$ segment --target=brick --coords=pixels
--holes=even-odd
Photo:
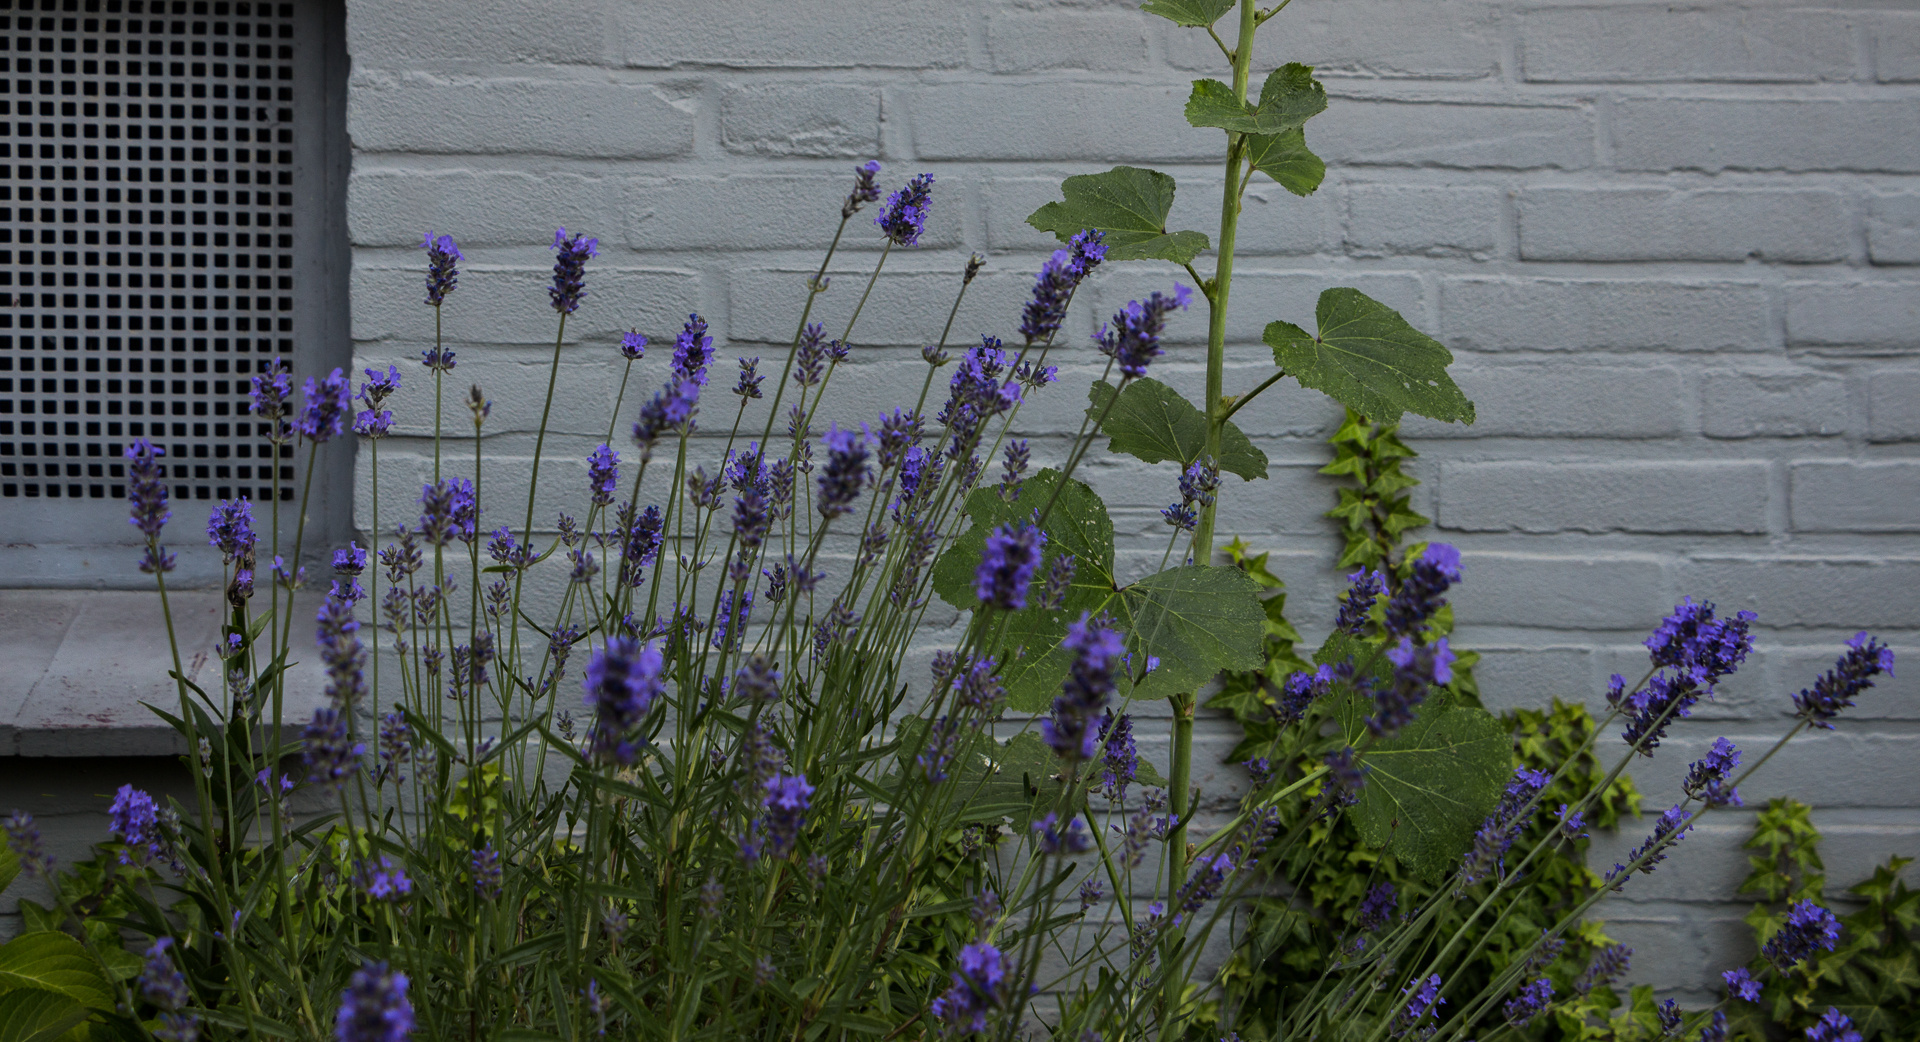
[[[874,0],[854,5],[821,4],[808,7],[804,17],[774,17],[760,0],[713,0],[690,7],[678,0],[628,0],[618,6],[614,25],[621,37],[625,64],[636,67],[815,68],[877,67],[898,68],[949,68],[967,64],[972,6],[933,0]]]
[[[1349,250],[1366,255],[1411,254],[1433,256],[1483,255],[1495,250],[1503,211],[1503,194],[1499,189],[1478,187],[1430,187],[1362,185],[1349,188],[1346,239]]]
[[[1650,620],[1656,620],[1674,604],[1660,563],[1654,558],[1636,555],[1602,556],[1587,552],[1571,555],[1474,550],[1470,545],[1463,549],[1463,580],[1451,593],[1460,625],[1510,625],[1551,629],[1641,629]]]
[[[1128,72],[1141,68],[1147,61],[1145,16],[1135,13],[1072,11],[1043,13],[1003,11],[992,14],[987,27],[987,45],[994,71],[1002,73],[1028,72],[1054,68],[1065,68]]]
[[[826,175],[734,175],[715,177],[690,176],[626,181],[620,211],[625,214],[627,243],[640,250],[683,249],[740,250],[775,249],[810,249],[824,252],[839,221],[839,209],[852,183],[851,172]],[[923,250],[960,244],[963,204],[959,199],[937,197],[920,245]],[[839,252],[880,249],[885,241],[863,212],[851,222],[838,247]]]
[[[1848,428],[1849,412],[1845,382],[1839,375],[1801,371],[1797,372],[1711,372],[1703,375],[1701,390],[1702,429],[1708,436],[1724,438],[1787,437],[1841,434]]]
[[[1920,263],[1920,193],[1893,193],[1870,196],[1866,228],[1869,254],[1873,263],[1884,265]]]
[[[656,158],[685,154],[693,145],[693,113],[659,90],[646,85],[511,78],[444,78],[412,72],[399,75],[364,73],[353,77],[348,117],[348,133],[359,151],[470,154],[538,154],[598,158]]]
[[[1519,18],[1523,76],[1532,82],[1798,82],[1851,79],[1855,66],[1849,19],[1843,12],[1680,8],[1613,4],[1607,6],[1524,11]]]
[[[1526,190],[1519,199],[1519,246],[1523,260],[1629,261],[1634,260],[1700,261],[1757,259],[1794,262],[1838,261],[1849,255],[1851,222],[1843,195],[1826,190],[1750,190],[1680,191],[1654,187],[1630,188],[1543,188]]]
[[[1583,704],[1594,698],[1600,688],[1590,649],[1573,647],[1529,648],[1494,648],[1475,643],[1473,647],[1483,655],[1473,671],[1488,711],[1498,713],[1515,708],[1544,708],[1556,697],[1564,702]],[[1459,640],[1465,647],[1470,633]]]
[[[505,63],[598,64],[606,58],[607,36],[602,19],[596,15],[583,16],[580,4],[551,0],[476,0],[452,16],[429,5],[381,4],[377,12],[347,19],[348,50],[358,68],[416,69],[431,65],[465,66],[477,60]]]
[[[1786,329],[1789,346],[1827,346],[1907,350],[1920,343],[1920,284],[1884,283],[1789,283],[1786,288]]]
[[[1713,462],[1595,463],[1505,461],[1480,463],[1446,463],[1441,468],[1439,526],[1466,531],[1585,532],[1766,532],[1769,465],[1762,461]]]
[[[1655,350],[1704,351],[1768,349],[1772,339],[1767,290],[1752,284],[1682,280],[1626,280],[1476,278],[1444,278],[1440,285],[1440,327],[1449,346],[1478,350]]]
[[[1695,100],[1638,98],[1616,101],[1608,119],[1614,162],[1619,169],[1660,171],[1680,169],[1817,171],[1822,170],[1910,172],[1920,170],[1920,105],[1900,100]]]
[[[1330,249],[1339,239],[1334,195],[1325,190],[1303,198],[1295,195],[1258,176],[1246,192],[1238,227],[1237,256],[1310,254]],[[1040,178],[997,178],[987,181],[981,189],[985,212],[986,247],[997,250],[1018,249],[1050,252],[1061,245],[1051,233],[1039,232],[1026,223],[1026,217],[1044,204],[1061,199],[1061,177]],[[1168,218],[1168,228],[1204,230],[1211,241],[1218,223],[1220,181],[1205,173],[1182,172],[1178,176],[1174,204]]]
[[[1478,409],[1476,421],[1472,426],[1434,421],[1408,414],[1402,422],[1403,433],[1414,439],[1499,436],[1645,438],[1680,434],[1685,409],[1684,384],[1678,371],[1670,367],[1558,366],[1482,366],[1452,369],[1452,376]]]
[[[1703,556],[1680,567],[1681,588],[1694,597],[1718,602],[1723,612],[1745,609],[1757,611],[1767,627],[1810,627],[1847,629],[1912,625],[1920,615],[1920,559],[1888,557],[1736,556]]]
[[[1265,327],[1272,320],[1285,320],[1309,329],[1314,328],[1316,303],[1323,290],[1338,286],[1353,287],[1396,310],[1416,326],[1427,326],[1423,291],[1418,277],[1412,273],[1383,271],[1276,271],[1237,266],[1234,276],[1226,332],[1230,342],[1258,345]],[[1172,283],[1190,284],[1184,273],[1150,273],[1150,269],[1125,265],[1091,283],[1097,295],[1097,314],[1103,319],[1130,301],[1156,290],[1168,293]],[[1207,339],[1207,315],[1204,302],[1197,299],[1190,308],[1169,318],[1163,340],[1170,345],[1203,345]],[[1260,346],[1254,349],[1270,359],[1270,350]]]
[[[1180,117],[1190,88],[1117,84],[1049,83],[1043,105],[1034,104],[1036,86],[1021,85],[944,83],[922,87],[911,95],[911,122],[915,156],[924,160],[1098,160],[1132,164],[1158,160],[1214,160],[1224,152],[1224,137],[1219,130],[1192,128]],[[1005,113],[1010,118],[982,118],[982,113]]]
[[[857,157],[869,158],[879,153],[881,98],[877,88],[850,85],[781,83],[763,86],[731,86],[721,95],[721,141],[730,152],[771,156]]]
[[[1574,105],[1510,105],[1364,100],[1335,96],[1324,119],[1307,126],[1308,144],[1330,164],[1357,166],[1401,166],[1463,168],[1528,169],[1542,168],[1579,169],[1593,165],[1593,133],[1589,113]]]
[[[1309,61],[1321,77],[1334,76],[1468,80],[1498,75],[1501,54],[1500,13],[1493,4],[1461,2],[1444,6],[1395,0],[1344,0],[1340,3],[1291,8],[1256,37],[1253,58],[1255,68],[1268,71],[1290,61]],[[1178,68],[1223,78],[1226,60],[1203,30],[1182,28],[1156,21],[1164,31],[1167,60]],[[1231,43],[1232,14],[1219,30]]]
[[[1912,14],[1882,13],[1874,27],[1872,46],[1876,78],[1881,82],[1920,82],[1920,16]]]
[[[1807,461],[1792,465],[1790,501],[1793,528],[1802,531],[1850,532],[1920,532],[1920,462]]]
[[[534,268],[505,268],[470,265],[463,267],[459,288],[443,309],[444,339],[451,345],[505,344],[552,345],[556,321],[545,291],[552,274]],[[631,328],[667,333],[678,329],[688,311],[700,306],[697,276],[687,272],[652,269],[619,269],[606,265],[604,260],[588,264],[588,295],[578,311],[568,318],[568,343],[595,341],[617,344],[619,335]],[[352,276],[352,336],[355,341],[432,338],[433,317],[420,302],[420,268],[391,268],[359,264]]]
[[[1867,380],[1869,424],[1869,437],[1876,441],[1895,441],[1920,439],[1920,372],[1892,370],[1883,370],[1870,375]]]
[[[916,347],[936,341],[961,283],[957,270],[919,271],[891,267],[881,275],[852,335],[855,345]],[[729,335],[739,341],[785,344],[790,342],[807,295],[806,282],[815,269],[742,268],[728,274],[727,289],[730,310]],[[955,322],[951,343],[964,345],[985,331],[1010,332],[1031,282],[1031,274],[982,273],[968,290]],[[867,268],[834,268],[830,290],[816,301],[812,319],[825,323],[832,336],[838,336],[859,300],[871,270]]]
[[[551,242],[554,228],[619,212],[621,185],[612,179],[557,171],[501,171],[362,168],[349,180],[347,213],[350,239],[355,245],[418,248],[424,229],[453,235],[465,250],[486,246],[542,246]]]

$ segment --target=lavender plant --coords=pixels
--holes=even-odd
[[[1261,478],[1267,463],[1230,417],[1285,376],[1372,416],[1472,420],[1443,347],[1355,289],[1323,294],[1314,334],[1280,320],[1265,329],[1277,368],[1262,384],[1230,399],[1223,388],[1226,323],[1241,195],[1256,172],[1306,195],[1323,174],[1301,130],[1327,103],[1307,66],[1286,65],[1248,99],[1254,32],[1281,10],[1240,2],[1234,47],[1212,30],[1231,0],[1150,0],[1145,9],[1209,31],[1230,63],[1232,83],[1196,81],[1187,119],[1227,134],[1218,238],[1166,228],[1173,178],[1133,167],[1073,178],[1030,222],[1060,237],[1010,338],[949,336],[980,261],[968,261],[915,400],[875,416],[844,416],[830,396],[888,258],[917,245],[940,198],[934,177],[918,173],[882,202],[878,163],[857,167],[827,254],[805,288],[778,378],[742,357],[730,404],[712,377],[728,370],[704,317],[689,315],[666,358],[636,332],[618,345],[623,374],[605,442],[588,451],[572,514],[538,495],[568,316],[600,303],[593,237],[558,230],[548,302],[558,330],[525,485],[485,464],[490,400],[474,385],[467,429],[444,422],[444,381],[457,367],[438,318],[478,281],[450,235],[427,235],[427,305],[434,309],[434,468],[413,509],[371,502],[373,546],[331,548],[332,580],[306,576],[305,491],[294,519],[222,503],[208,529],[230,565],[221,691],[196,685],[173,657],[179,706],[162,712],[187,742],[195,797],[177,808],[129,788],[113,809],[130,908],[112,924],[142,935],[143,970],[120,973],[95,932],[65,939],[92,962],[82,1014],[109,1030],[167,1038],[445,1039],[1185,1037],[1212,994],[1202,954],[1267,860],[1290,858],[1318,822],[1348,814],[1406,861],[1475,888],[1462,927],[1437,934],[1433,906],[1397,914],[1383,897],[1343,961],[1273,1024],[1275,1038],[1449,1037],[1538,1015],[1557,999],[1518,962],[1475,993],[1449,991],[1447,972],[1533,858],[1578,830],[1592,789],[1531,847],[1518,844],[1553,778],[1506,777],[1507,742],[1483,712],[1442,698],[1454,655],[1431,623],[1466,572],[1452,547],[1431,545],[1390,595],[1350,612],[1310,672],[1288,679],[1290,705],[1327,707],[1335,728],[1299,735],[1309,768],[1266,777],[1229,823],[1201,838],[1191,772],[1194,695],[1220,671],[1258,666],[1266,617],[1253,580],[1212,553],[1223,474]],[[1632,753],[1646,753],[1748,653],[1750,619],[1687,603],[1650,640],[1655,670],[1612,695]],[[386,401],[408,377],[393,365],[306,379],[298,402],[281,367],[255,379],[255,417],[294,458],[339,451],[349,425],[375,449],[394,423]],[[1075,473],[1102,436],[1111,450],[1174,463],[1163,568],[1123,583],[1106,506]],[[1076,360],[1105,358],[1082,427],[1056,465],[1035,471],[1018,416]],[[1074,344],[1066,322],[1079,289],[1108,262],[1170,260],[1187,273],[1113,313],[1090,344]],[[129,449],[132,517],[165,604],[169,505],[156,445]],[[1733,800],[1730,750],[1609,883],[1653,869],[1702,814]],[[1208,311],[1207,372],[1201,407],[1154,377],[1165,331],[1198,304]],[[325,586],[314,630],[327,701],[303,722],[286,719],[297,593]],[[1804,696],[1803,721],[1825,724],[1892,663],[1865,637],[1835,675]],[[884,244],[857,299],[828,298],[830,262],[865,212]],[[1137,757],[1134,701],[1173,701],[1168,775]],[[1783,942],[1755,982],[1831,938],[1805,927]],[[30,819],[8,823],[24,864],[49,872]],[[928,624],[936,598],[965,614],[950,634]],[[274,564],[263,605],[252,562],[270,552]],[[942,634],[927,672],[909,666],[916,650]],[[1551,946],[1590,900],[1542,933]],[[62,922],[84,921],[90,909],[62,900]],[[659,387],[627,404],[630,376]],[[1217,240],[1210,277],[1192,265]]]

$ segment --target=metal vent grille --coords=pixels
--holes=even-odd
[[[124,496],[122,448],[138,436],[164,446],[175,499],[271,498],[278,465],[282,499],[292,496],[291,448],[266,442],[267,427],[248,418],[248,379],[294,349],[294,122],[295,38],[293,4],[167,0],[0,0],[0,499],[104,499]]]

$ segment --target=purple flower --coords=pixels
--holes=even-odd
[[[413,732],[402,713],[394,712],[382,716],[378,737],[380,766],[375,775],[376,786],[391,778],[397,786],[407,779],[399,772],[405,761],[412,753]]]
[[[1862,1042],[1862,1036],[1853,1026],[1851,1020],[1836,1008],[1830,1006],[1820,1020],[1806,1030],[1805,1035],[1808,1042]]]
[[[363,572],[368,562],[368,550],[358,547],[356,543],[350,541],[349,546],[335,551],[332,561],[335,571],[357,576]]]
[[[1675,1000],[1668,999],[1656,1009],[1656,1016],[1660,1031],[1660,1037],[1668,1038],[1676,1036],[1685,1018],[1679,1009]]]
[[[1524,1027],[1540,1016],[1554,996],[1554,986],[1549,978],[1541,977],[1524,986],[1517,995],[1504,1004],[1503,1012],[1509,1022],[1516,1027]]]
[[[1844,708],[1851,707],[1856,696],[1873,686],[1872,678],[1881,673],[1893,676],[1894,652],[1863,631],[1856,634],[1848,643],[1849,650],[1842,655],[1831,670],[1817,680],[1813,686],[1795,695],[1794,702],[1800,718],[1818,727],[1833,730],[1831,720]]]
[[[1740,761],[1739,750],[1727,739],[1720,736],[1704,758],[1693,763],[1683,784],[1684,791],[1691,797],[1700,799],[1708,806],[1743,806],[1737,790],[1730,787],[1730,774]]]
[[[637,586],[642,582],[643,568],[657,557],[663,538],[663,518],[659,507],[649,505],[625,531],[622,550],[622,577],[628,586]]]
[[[935,1019],[940,1021],[949,1037],[985,1033],[989,1025],[989,1017],[1010,1005],[1012,989],[1005,958],[1001,951],[983,939],[967,945],[959,953],[958,969],[951,974],[951,987],[933,1002],[930,1011]]]
[[[425,367],[440,372],[450,371],[456,367],[454,350],[437,347],[422,350],[422,363]]]
[[[592,657],[584,677],[585,705],[595,713],[589,732],[590,747],[598,761],[632,764],[643,741],[630,738],[665,689],[661,675],[664,663],[661,650],[627,637],[616,637]]]
[[[1087,852],[1093,846],[1091,838],[1085,831],[1082,819],[1076,815],[1062,827],[1058,815],[1050,812],[1042,818],[1033,821],[1031,827],[1037,837],[1040,851],[1046,855],[1061,855],[1072,856]]]
[[[1777,933],[1762,946],[1761,954],[1784,972],[1796,964],[1813,956],[1817,950],[1833,951],[1840,934],[1840,924],[1832,912],[1810,900],[1802,900],[1791,907],[1786,920]]]
[[[1438,1006],[1445,1004],[1446,1000],[1439,997],[1441,978],[1436,973],[1423,981],[1415,977],[1402,992],[1402,997],[1408,999],[1407,1003],[1393,1023],[1392,1034],[1396,1039],[1422,1029],[1427,1020],[1436,1014]],[[1421,1031],[1423,1036],[1429,1032]]]
[[[1385,610],[1385,626],[1389,636],[1410,636],[1447,602],[1443,595],[1451,585],[1460,580],[1460,560],[1458,550],[1448,544],[1437,543],[1429,545],[1414,565],[1411,574],[1390,599]]]
[[[741,358],[737,360],[740,372],[732,393],[744,400],[759,399],[763,397],[761,386],[765,378],[757,373],[758,356],[753,358]]]
[[[404,1042],[414,1029],[414,1012],[407,998],[408,980],[404,974],[391,971],[386,963],[370,961],[351,975],[348,988],[343,992],[335,1026],[336,1042]]]
[[[348,417],[352,414],[352,390],[350,381],[341,369],[336,368],[320,382],[309,377],[303,384],[304,405],[294,424],[295,430],[315,443],[323,443],[345,432]]]
[[[151,540],[156,539],[172,514],[167,507],[168,494],[164,483],[165,471],[159,459],[165,455],[164,449],[143,439],[135,439],[124,452],[128,465],[128,498],[131,509],[131,523]]]
[[[1761,984],[1752,978],[1745,966],[1724,972],[1721,975],[1727,987],[1729,999],[1737,999],[1752,1003],[1758,1003],[1762,992]]]
[[[356,883],[367,896],[375,900],[396,903],[410,895],[413,887],[410,879],[403,867],[397,865],[383,855],[375,862],[361,862],[356,873]]]
[[[722,593],[709,641],[711,646],[717,649],[727,649],[729,641],[737,651],[744,636],[744,631],[749,619],[754,595],[751,591],[740,591],[736,606],[736,590],[729,589]]]
[[[1198,515],[1191,507],[1185,504],[1171,504],[1162,510],[1161,514],[1166,524],[1180,531],[1193,531],[1197,525]]]
[[[1356,637],[1361,635],[1379,594],[1385,592],[1388,587],[1385,575],[1377,570],[1361,569],[1348,576],[1350,587],[1337,616],[1334,628]]]
[[[55,860],[46,853],[40,833],[31,814],[16,809],[6,818],[5,825],[9,847],[17,857],[22,871],[32,878],[50,878]]]
[[[1575,991],[1582,996],[1589,994],[1595,987],[1603,987],[1625,974],[1630,966],[1633,950],[1627,946],[1615,944],[1594,952],[1588,966],[1576,980],[1574,986]]]
[[[1336,805],[1350,805],[1357,801],[1359,792],[1365,787],[1367,774],[1370,770],[1370,765],[1363,763],[1353,747],[1348,746],[1323,758],[1323,764],[1328,768],[1327,789],[1331,802]]]
[[[621,354],[629,361],[637,361],[644,357],[645,349],[648,345],[648,337],[634,330],[623,334],[620,350]]]
[[[348,733],[346,719],[336,707],[324,706],[316,709],[312,720],[303,731],[303,756],[309,779],[340,787],[357,768],[365,746],[352,741]]]
[[[1030,524],[1016,522],[998,526],[987,536],[980,563],[976,570],[974,593],[986,606],[1006,611],[1017,611],[1025,608],[1032,578],[1041,560],[1047,538],[1044,532]]]
[[[1640,862],[1636,869],[1645,874],[1651,874],[1673,846],[1693,827],[1693,818],[1678,805],[1666,810],[1657,822],[1650,837],[1628,855],[1628,864]],[[1606,874],[1606,880],[1617,890],[1624,886],[1624,880],[1615,883],[1626,871],[1626,866],[1618,864]]]
[[[591,500],[594,504],[604,506],[612,503],[618,482],[619,453],[606,444],[602,444],[591,453],[587,462]]]
[[[843,205],[843,219],[849,218],[865,204],[875,201],[879,198],[880,190],[875,182],[875,178],[881,168],[881,164],[872,159],[854,168],[856,180],[854,186]]]
[[[429,268],[426,278],[427,294],[425,303],[435,307],[441,306],[447,294],[456,289],[458,273],[456,263],[465,259],[452,237],[444,234],[436,237],[430,230],[424,235],[422,246],[428,253]]]
[[[797,347],[792,378],[797,385],[804,388],[818,384],[822,379],[826,365],[826,342],[824,328],[820,323],[811,323],[804,327]]]
[[[1184,309],[1190,300],[1191,290],[1176,283],[1172,296],[1167,296],[1155,291],[1145,301],[1133,300],[1113,315],[1111,321],[1096,334],[1095,341],[1102,353],[1113,358],[1127,379],[1143,377],[1151,360],[1161,354],[1160,337],[1164,329],[1166,315],[1176,308]]]
[[[837,425],[830,428],[824,438],[829,457],[818,479],[819,493],[818,508],[823,517],[829,519],[849,512],[867,478],[868,447],[865,427],[859,432],[839,429]]]
[[[891,194],[874,222],[895,245],[916,246],[923,232],[930,207],[930,190],[934,179],[931,174],[922,173],[914,177],[906,186]]]
[[[1284,682],[1272,710],[1278,722],[1284,725],[1300,722],[1313,703],[1330,691],[1336,676],[1331,666],[1323,664],[1313,673],[1294,672]]]
[[[1104,258],[1106,249],[1102,241],[1104,233],[1097,230],[1086,230],[1075,235],[1068,248],[1056,250],[1037,275],[1033,292],[1024,309],[1020,331],[1029,346],[1039,341],[1051,341],[1064,319],[1068,303],[1078,285]]]
[[[575,311],[586,294],[584,283],[584,269],[587,259],[597,256],[597,239],[578,234],[569,237],[565,229],[560,227],[556,233],[552,248],[557,255],[553,270],[553,280],[549,290],[552,306],[564,315]]]
[[[699,386],[705,386],[708,379],[707,370],[714,357],[712,346],[713,338],[707,335],[708,325],[705,319],[696,313],[690,315],[677,339],[673,359],[673,372],[675,380],[690,381]]]
[[[275,358],[269,365],[268,371],[253,377],[250,383],[250,414],[259,420],[266,421],[272,424],[274,432],[270,437],[278,438],[283,428],[279,421],[289,413],[288,400],[292,394],[292,382],[283,359]]]
[[[476,895],[485,900],[492,900],[500,896],[503,873],[498,852],[489,841],[470,852],[470,873]]]
[[[1233,855],[1228,852],[1200,859],[1193,873],[1175,894],[1173,903],[1175,910],[1170,925],[1177,926],[1187,921],[1204,907],[1205,903],[1218,896],[1236,867]]]
[[[421,532],[433,545],[442,546],[454,538],[469,542],[476,538],[478,506],[472,483],[465,478],[447,478],[437,483],[425,485],[421,495],[422,513],[419,526]]]
[[[777,774],[766,782],[764,788],[765,826],[768,837],[768,850],[773,857],[785,857],[792,852],[805,822],[804,813],[810,806],[810,797],[816,790],[803,775],[790,776]]]
[[[126,845],[117,858],[122,865],[145,866],[156,856],[165,856],[160,834],[158,809],[150,794],[123,784],[109,808],[110,829]]]
[[[1415,646],[1410,637],[1402,637],[1399,646],[1387,649],[1386,655],[1395,668],[1388,682],[1374,691],[1376,712],[1367,718],[1368,730],[1379,736],[1391,735],[1414,719],[1414,709],[1424,701],[1432,687],[1448,684],[1452,681],[1451,665],[1455,657],[1448,645],[1448,639],[1443,637],[1430,645]]]
[[[178,1011],[190,1003],[191,997],[186,981],[168,951],[174,943],[172,937],[158,937],[145,953],[145,961],[137,983],[141,996],[164,1012]]]
[[[1715,681],[1734,672],[1751,650],[1750,623],[1758,617],[1750,611],[1738,612],[1730,619],[1716,619],[1712,603],[1695,604],[1689,596],[1669,615],[1645,642],[1654,666],[1672,668],[1693,674],[1696,682],[1710,688]]]
[[[1136,779],[1139,763],[1131,716],[1123,713],[1116,717],[1109,709],[1103,718],[1099,735],[1102,751],[1101,773],[1099,779],[1100,789],[1111,801],[1123,802],[1129,785]]]
[[[1007,502],[1012,502],[1018,499],[1024,475],[1030,461],[1029,443],[1023,439],[1012,439],[1007,444],[1004,451],[1003,466],[1003,476],[999,489],[1002,499]]]
[[[355,415],[352,429],[357,434],[375,439],[387,436],[390,432],[392,424],[392,414],[390,410],[362,410]]]
[[[1523,766],[1516,769],[1493,813],[1487,817],[1475,836],[1462,868],[1461,886],[1471,885],[1504,869],[1504,857],[1531,819],[1531,813],[1524,816],[1520,813],[1552,779],[1546,772],[1532,770]]]
[[[387,397],[399,389],[400,383],[400,373],[397,366],[389,365],[386,374],[371,368],[363,370],[368,379],[361,387],[356,397],[371,408],[377,409]]]
[[[244,499],[222,500],[212,512],[207,529],[210,545],[222,551],[224,562],[228,563],[251,555],[257,542],[253,527],[252,503]]]
[[[1355,921],[1355,926],[1363,933],[1371,934],[1379,931],[1389,924],[1397,908],[1397,894],[1392,882],[1381,882],[1372,887],[1363,899]]]
[[[1074,656],[1062,693],[1054,699],[1052,717],[1042,722],[1042,737],[1058,756],[1071,762],[1093,759],[1099,741],[1095,714],[1101,713],[1117,685],[1115,675],[1125,648],[1122,636],[1099,619],[1091,619],[1084,612],[1079,620],[1071,624],[1061,646]]]

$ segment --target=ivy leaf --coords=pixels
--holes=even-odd
[[[77,940],[64,933],[53,931],[35,931],[18,936],[0,947],[0,990],[38,988],[64,995],[90,1008],[112,1011],[116,1004],[110,988],[102,978],[93,960]]]
[[[1147,0],[1141,6],[1141,10],[1170,20],[1181,26],[1194,27],[1209,27],[1237,5],[1237,0]]]
[[[23,987],[0,994],[0,1042],[54,1042],[85,1021],[90,1014],[86,1007],[63,994],[38,988]]]
[[[1064,243],[1086,228],[1104,231],[1107,261],[1161,259],[1184,264],[1210,245],[1207,235],[1196,231],[1167,232],[1166,220],[1175,196],[1175,181],[1170,175],[1142,168],[1118,166],[1103,174],[1076,175],[1061,182],[1064,201],[1046,203],[1026,219],[1037,230],[1052,232]]]
[[[1443,345],[1415,329],[1396,312],[1353,288],[1334,288],[1321,293],[1316,310],[1319,335],[1313,336],[1291,323],[1276,321],[1266,327],[1263,338],[1273,350],[1276,363],[1304,387],[1320,390],[1335,400],[1378,421],[1392,423],[1408,411],[1442,421],[1473,423],[1474,409],[1445,370],[1454,358]]]
[[[1171,460],[1184,467],[1195,461],[1205,450],[1207,423],[1205,415],[1170,386],[1148,377],[1130,381],[1114,402],[1115,388],[1101,380],[1091,385],[1088,417],[1096,421],[1104,414],[1103,431],[1110,436],[1109,451],[1129,454],[1149,464]],[[1267,477],[1268,458],[1229,420],[1221,430],[1221,469],[1248,480]]]
[[[1511,738],[1496,719],[1482,709],[1432,699],[1418,711],[1414,721],[1390,738],[1378,740],[1364,753],[1363,762],[1371,767],[1352,813],[1363,838],[1369,844],[1382,846],[1430,882],[1438,883],[1454,866],[1497,801],[1511,769]],[[1348,743],[1358,748],[1366,738],[1364,719],[1372,709],[1371,701],[1350,694],[1339,703],[1339,714]]]
[[[1158,667],[1132,688],[1134,699],[1157,699],[1193,690],[1222,670],[1251,670],[1261,666],[1266,617],[1257,583],[1238,568],[1193,565],[1169,569],[1144,578],[1120,591],[1122,609],[1136,663],[1142,655],[1159,658]]]
[[[1303,128],[1295,128],[1275,135],[1255,134],[1247,138],[1248,153],[1253,166],[1270,177],[1293,194],[1304,197],[1313,193],[1323,181],[1326,169],[1324,161],[1306,147]]]
[[[1313,77],[1311,67],[1297,63],[1289,63],[1266,77],[1258,104],[1249,104],[1228,85],[1212,79],[1195,80],[1185,111],[1188,122],[1195,127],[1213,127],[1236,133],[1264,135],[1281,135],[1301,128],[1307,120],[1325,110],[1327,104],[1324,89]]]

